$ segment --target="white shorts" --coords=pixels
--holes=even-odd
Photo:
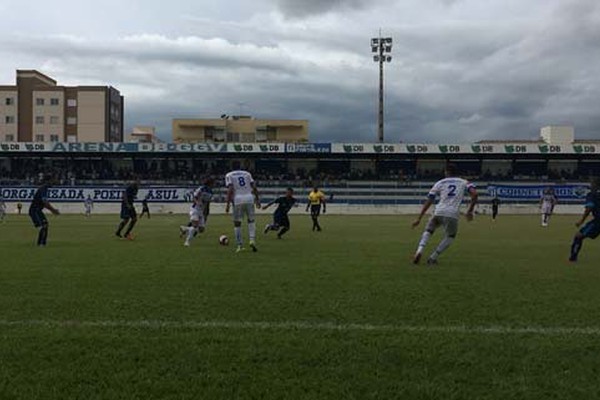
[[[541,210],[542,214],[552,214],[553,210],[553,209],[552,205],[548,204],[543,204]]]
[[[196,223],[197,226],[204,227],[205,225],[205,221],[204,216],[201,211],[196,209],[197,208],[192,207],[189,212],[190,218],[190,222]]]
[[[233,218],[234,222],[241,222],[246,215],[248,221],[254,221],[255,217],[255,209],[253,203],[242,204],[234,205],[233,210]]]
[[[459,219],[443,216],[437,216],[433,215],[430,219],[426,227],[426,230],[432,233],[436,231],[439,226],[444,227],[447,236],[452,237],[456,237],[458,230],[458,225]]]

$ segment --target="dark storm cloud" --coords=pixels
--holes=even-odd
[[[10,79],[15,68],[38,68],[56,77],[63,84],[113,84],[126,95],[128,125],[142,124],[157,125],[164,139],[170,138],[170,122],[173,117],[207,117],[238,113],[242,102],[242,111],[257,117],[310,119],[312,140],[367,141],[375,139],[377,112],[377,66],[371,59],[369,39],[381,24],[388,27],[384,33],[394,37],[393,62],[386,66],[386,138],[391,141],[437,141],[466,142],[489,138],[531,138],[537,136],[540,127],[549,124],[575,124],[579,137],[599,137],[600,121],[597,105],[600,101],[600,51],[600,4],[591,0],[536,0],[521,2],[514,0],[483,2],[472,0],[375,1],[301,2],[262,0],[255,4],[267,11],[236,20],[188,16],[183,21],[191,28],[186,34],[158,34],[147,24],[128,34],[115,35],[109,39],[101,35],[37,35],[6,32],[0,36],[0,63],[2,74]],[[281,12],[272,12],[273,1],[278,1]]]
[[[66,37],[17,37],[10,40],[0,39],[0,45],[15,52],[30,52],[46,58],[87,58],[91,59],[100,58],[118,60],[128,59],[143,63],[158,62],[180,64],[202,65],[208,67],[233,69],[244,68],[269,70],[273,72],[294,73],[295,64],[286,61],[275,47],[246,44],[236,45],[221,39],[204,39],[195,37],[181,38],[173,40],[159,35],[138,35],[111,42],[83,40]]]
[[[361,9],[372,5],[375,1],[363,0],[304,0],[300,1],[296,0],[276,0],[278,6],[282,13],[288,17],[295,18],[299,18],[311,15],[320,14],[336,10]]]

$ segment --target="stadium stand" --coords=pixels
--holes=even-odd
[[[258,182],[265,201],[271,200],[288,186],[295,187],[298,197],[303,198],[315,184],[324,189],[330,202],[335,205],[392,207],[419,204],[434,181],[442,177],[445,164],[450,161],[456,164],[464,177],[478,183],[483,206],[489,201],[488,188],[500,185],[571,185],[574,191],[591,177],[600,174],[600,146],[549,146],[536,144],[442,145],[307,144],[302,146],[282,144],[255,145],[249,144],[182,145],[126,144],[60,144],[0,144],[0,188],[6,200],[27,202],[27,198],[15,198],[15,193],[27,193],[14,188],[34,187],[44,174],[52,173],[57,179],[59,187],[115,189],[134,179],[139,179],[143,188],[177,189],[182,193],[196,186],[207,176],[216,178],[216,203],[223,200],[222,179],[234,160],[240,160]],[[538,199],[535,195],[506,197],[503,203],[534,204]],[[566,196],[564,203],[577,203],[577,196]],[[113,194],[107,200],[99,197],[98,201],[119,201]],[[158,203],[166,199],[158,197],[149,201]],[[183,204],[186,197],[182,195],[176,199]],[[65,202],[81,200],[64,198]]]

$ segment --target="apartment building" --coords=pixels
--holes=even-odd
[[[36,70],[16,70],[16,85],[0,85],[0,142],[122,142],[124,127],[124,98],[117,89],[109,86],[59,86],[56,80]]]
[[[172,124],[172,138],[175,143],[214,142],[307,142],[309,138],[308,120],[278,120],[256,119],[250,116],[224,116],[220,118],[206,119],[173,119]]]

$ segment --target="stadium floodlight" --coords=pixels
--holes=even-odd
[[[373,56],[373,61],[379,63],[379,101],[378,124],[378,141],[383,143],[384,139],[384,63],[389,63],[393,60],[391,55],[393,40],[391,37],[383,38],[381,36],[381,30],[378,38],[371,38],[371,47],[372,53],[376,53],[378,54]]]

